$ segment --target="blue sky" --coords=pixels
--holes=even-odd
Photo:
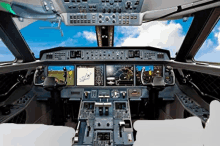
[[[175,53],[177,52],[180,47],[191,24],[193,18],[191,17],[187,22],[183,22],[182,19],[178,20],[166,21],[157,21],[143,24],[140,26],[115,26],[114,46],[150,46],[157,47],[170,50],[172,57],[175,57]],[[40,27],[47,27],[53,25],[49,22],[43,21],[37,21],[22,29],[21,28],[21,33],[29,46],[34,53],[37,59],[41,50],[47,49],[60,46],[77,47],[88,47],[97,46],[96,36],[95,31],[95,26],[66,26],[63,22],[61,26],[64,34],[62,38],[59,30],[49,29],[40,29]],[[201,48],[195,57],[195,60],[203,61],[220,62],[220,57],[218,57],[220,54],[220,23],[218,23]],[[2,41],[0,41],[0,61],[9,61],[14,60],[13,56],[8,49],[7,49]]]
[[[74,70],[74,66],[48,66],[48,70],[51,71],[51,70],[56,71],[63,71],[63,68],[66,67],[67,71],[73,71]]]

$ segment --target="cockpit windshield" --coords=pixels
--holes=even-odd
[[[161,48],[170,50],[171,57],[175,57],[175,54],[179,49],[192,22],[193,17],[189,17],[187,21],[185,22],[181,19],[169,21],[155,21],[147,23],[144,23],[140,26],[115,26],[114,35],[114,46],[149,46]],[[39,56],[39,52],[42,50],[57,47],[97,47],[97,41],[95,29],[95,26],[67,26],[63,23],[61,23],[61,28],[63,32],[63,37],[59,30],[53,29],[48,29],[44,27],[56,27],[56,24],[51,23],[46,21],[41,21],[39,20],[21,29],[20,31],[30,48],[37,59]]]

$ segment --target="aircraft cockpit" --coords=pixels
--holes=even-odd
[[[72,145],[77,146],[87,145],[92,146],[132,146],[136,140],[136,131],[133,126],[136,120],[153,120],[180,119],[195,116],[199,118],[204,127],[210,115],[209,105],[212,100],[219,100],[219,66],[215,63],[209,63],[195,60],[195,56],[218,21],[220,13],[220,2],[211,0],[175,0],[159,1],[145,0],[34,0],[30,1],[18,0],[4,0],[0,5],[0,38],[14,56],[16,60],[0,62],[0,123],[39,123],[49,125],[73,127],[76,131]],[[185,34],[176,35],[182,28],[180,23],[174,25],[173,20],[180,19],[184,22],[191,18],[190,24],[183,28]],[[169,21],[157,25],[164,28],[163,33],[157,33],[158,27],[153,28],[154,24],[149,22],[162,21]],[[72,38],[85,38],[93,45],[89,46],[84,39],[79,46]],[[150,34],[148,41],[143,35],[140,42],[137,38],[142,35],[136,33],[144,30],[146,34]],[[172,50],[162,46],[166,45],[171,48],[178,42],[178,51],[172,52]],[[119,41],[125,41],[121,36],[126,36],[127,42],[133,45],[119,45]],[[82,31],[89,26],[93,26],[91,33]],[[36,43],[41,39],[45,39],[45,43]],[[51,23],[51,26],[43,26],[47,22]],[[145,41],[151,45],[140,45]],[[172,28],[173,32],[169,33],[168,28]],[[35,30],[27,29],[31,25]],[[72,35],[72,30],[79,32]],[[48,32],[43,35],[42,30]],[[70,42],[69,46],[64,38]],[[143,27],[145,23],[150,25]],[[148,33],[153,29],[154,33]],[[156,46],[153,41],[157,41]],[[165,38],[162,42],[161,38]]]

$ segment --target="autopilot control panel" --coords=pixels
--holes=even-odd
[[[137,49],[129,47],[128,48],[126,47],[122,49],[119,46],[119,49],[114,48],[114,49],[105,48],[101,49],[93,48],[75,48],[77,49],[65,48],[67,49],[57,48],[53,49],[53,51],[45,51],[41,53],[41,60],[46,61],[87,61],[85,62],[94,61],[132,61],[166,61],[170,60],[170,57],[166,50],[162,51],[156,51],[154,48],[150,47],[146,47],[146,49],[142,48],[143,49]]]

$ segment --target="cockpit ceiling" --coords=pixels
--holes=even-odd
[[[1,1],[9,3],[16,2],[28,4],[33,5],[37,5],[41,6],[42,5],[41,0],[1,0]]]
[[[181,5],[189,6],[197,3],[201,3],[211,1],[213,0],[174,0],[176,1],[172,0],[144,0],[143,5],[141,11],[141,12],[148,11],[157,10],[166,9],[174,7]],[[12,2],[16,2],[28,4],[41,6],[42,4],[43,3],[39,0],[3,0],[3,2],[12,3]],[[63,0],[50,0],[54,3],[61,4]],[[62,13],[67,12],[64,10],[59,11]],[[95,2],[95,0],[91,1],[94,2]],[[135,0],[130,0],[133,1]]]
[[[195,12],[215,7],[220,6],[220,1],[206,0],[156,0],[158,1],[150,0],[87,0],[28,0],[8,0],[3,2],[10,3],[12,9],[16,14],[18,16],[22,17],[22,18],[47,20],[54,21],[59,21],[60,18],[67,26],[84,25],[102,26],[106,25],[110,25],[114,26],[118,25],[133,26],[138,26],[147,21],[158,20],[165,20],[181,18],[186,16],[190,16]]]

